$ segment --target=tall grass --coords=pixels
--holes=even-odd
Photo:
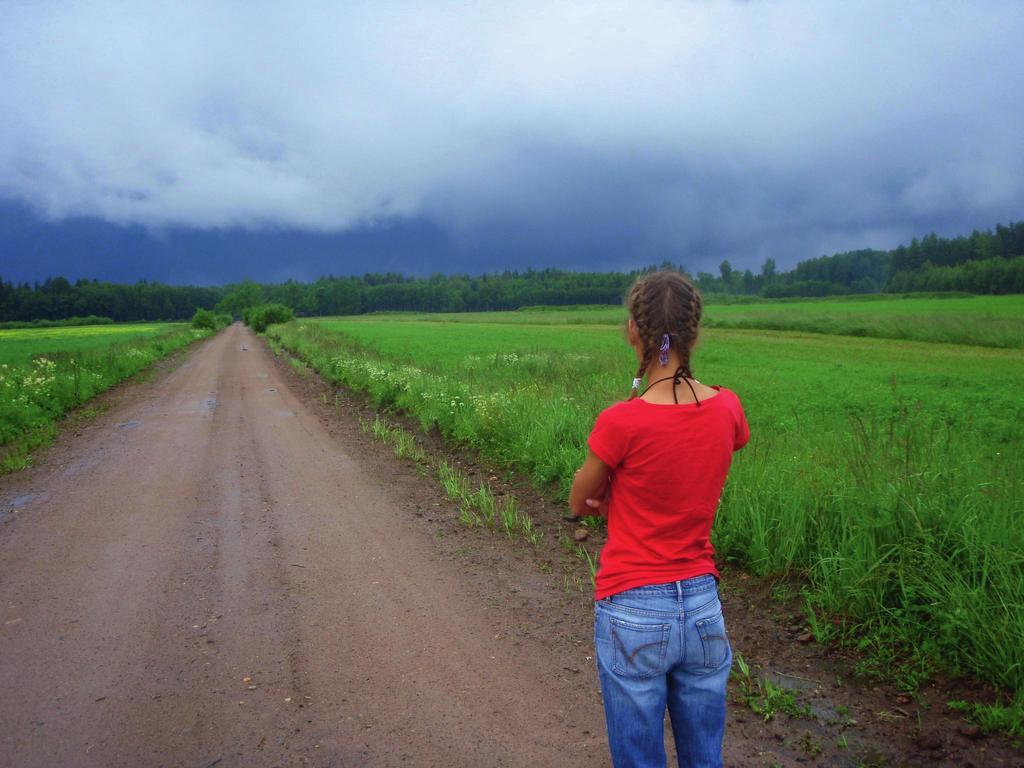
[[[976,453],[964,451],[953,424],[929,418],[910,406],[884,416],[849,415],[848,429],[835,437],[834,451],[809,464],[794,462],[787,468],[778,458],[793,446],[754,443],[744,461],[738,461],[722,502],[715,540],[720,549],[758,574],[769,575],[798,570],[808,577],[807,603],[817,637],[825,641],[837,635],[873,652],[873,662],[912,687],[918,676],[937,669],[978,674],[1008,691],[1021,692],[1024,673],[1024,533],[1021,528],[1020,476],[1010,476],[1020,462],[980,461]]]
[[[1017,351],[935,344],[712,329],[705,332],[694,363],[704,382],[729,384],[744,400],[752,428],[752,443],[737,456],[713,532],[719,554],[763,575],[802,574],[809,618],[819,638],[860,643],[878,672],[897,677],[910,688],[919,676],[937,669],[976,674],[1024,702],[1024,533],[1019,523],[1024,511],[1021,420],[1024,416],[1024,355]],[[367,392],[378,406],[414,413],[421,424],[533,478],[535,485],[563,500],[598,409],[624,396],[635,363],[618,330],[602,325],[503,325],[499,323],[400,322],[384,319],[297,321],[269,332],[332,381]]]

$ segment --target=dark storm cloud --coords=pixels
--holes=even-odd
[[[6,6],[0,49],[0,196],[26,202],[50,221],[83,216],[157,232],[167,243],[214,230],[274,241],[284,231],[308,233],[302,251],[349,255],[298,259],[292,273],[373,269],[381,255],[367,256],[340,232],[395,237],[393,253],[409,244],[394,232],[434,232],[417,255],[391,260],[412,272],[559,265],[581,268],[622,268],[668,259],[711,271],[723,257],[754,268],[770,255],[786,266],[806,257],[858,247],[889,247],[932,229],[948,235],[1020,217],[1024,204],[1024,101],[1014,96],[1024,78],[1024,17],[1016,3],[629,3],[549,4],[276,4],[23,4]]]

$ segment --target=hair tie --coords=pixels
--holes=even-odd
[[[668,352],[670,348],[670,334],[667,333],[663,335],[661,344],[659,349],[660,353],[659,358],[661,366],[666,366],[668,363]]]

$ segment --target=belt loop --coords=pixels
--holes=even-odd
[[[683,597],[683,589],[682,582],[677,580],[675,584],[677,595],[677,601],[682,601]]]

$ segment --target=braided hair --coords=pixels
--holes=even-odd
[[[689,279],[679,272],[666,270],[647,274],[638,278],[628,293],[626,304],[630,315],[634,321],[641,344],[642,353],[630,399],[637,395],[638,384],[656,354],[664,350],[663,343],[664,337],[668,335],[669,345],[675,349],[681,362],[678,374],[689,379],[693,378],[690,362],[690,352],[697,338],[703,305],[701,294]]]

